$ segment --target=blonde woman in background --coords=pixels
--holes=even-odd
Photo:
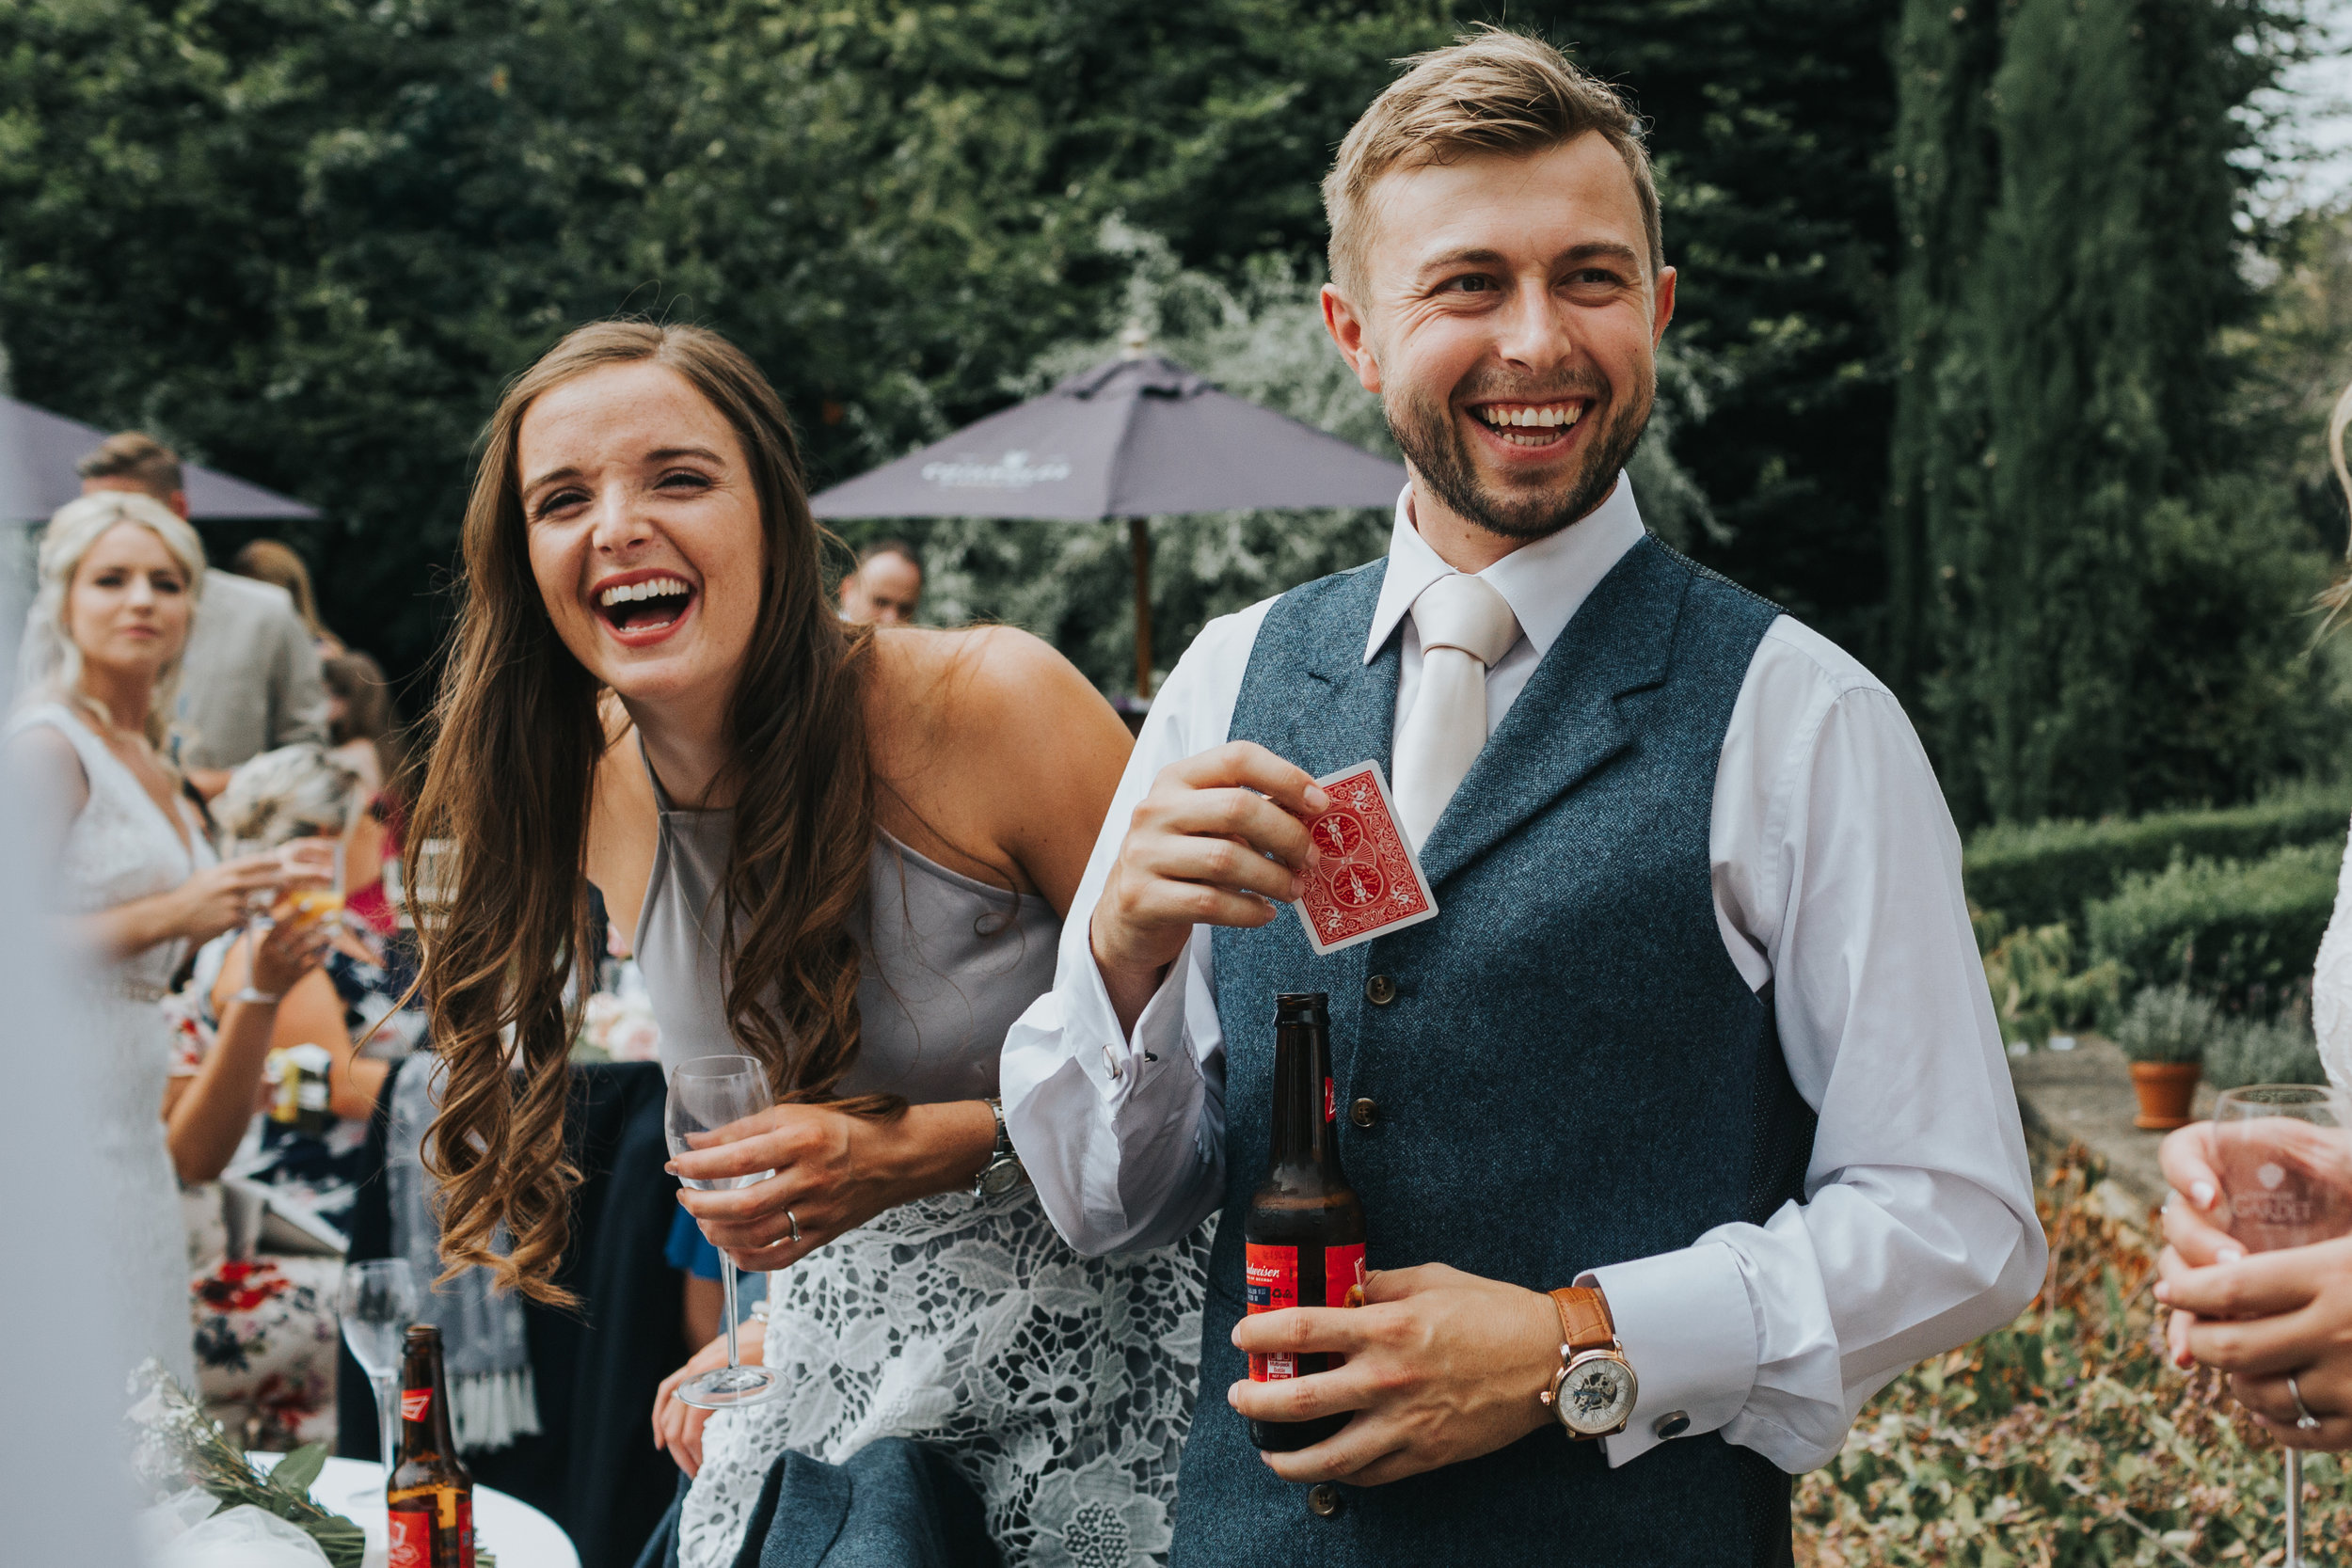
[[[165,727],[202,581],[205,559],[195,531],[161,503],[140,494],[108,492],[85,497],[57,511],[42,534],[19,705],[0,745],[41,818],[26,842],[56,846],[56,860],[38,884],[55,888],[72,942],[89,959],[77,1015],[87,1027],[78,1045],[103,1053],[103,1081],[113,1092],[76,1178],[99,1184],[112,1269],[100,1286],[118,1299],[133,1335],[133,1361],[151,1354],[193,1387],[184,1245],[174,1169],[161,1116],[171,1043],[159,1002],[188,947],[243,920],[250,900],[289,883],[289,863],[276,854],[220,863],[205,837],[205,822],[164,752]],[[290,930],[277,949],[289,967],[316,960],[304,949],[318,939]]]

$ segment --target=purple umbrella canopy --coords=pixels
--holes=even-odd
[[[10,398],[0,397],[0,518],[26,521],[41,519],[81,493],[76,462],[103,442],[109,433]],[[194,518],[313,518],[316,510],[271,490],[197,465],[183,466],[190,512]]]
[[[1048,393],[979,420],[960,432],[812,498],[818,517],[972,516],[1089,520],[1261,508],[1390,507],[1406,480],[1403,466],[1232,394],[1158,355],[1140,355],[1111,361],[1066,379]]]
[[[1150,695],[1149,545],[1143,519],[1149,515],[1271,508],[1390,508],[1407,479],[1403,465],[1220,389],[1165,356],[1137,353],[1073,375],[1043,395],[990,416],[944,439],[811,498],[818,518],[964,516],[1085,521],[1129,518],[1136,562],[1138,696]]]

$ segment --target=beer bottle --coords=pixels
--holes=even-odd
[[[407,1328],[401,1382],[401,1445],[397,1466],[389,1475],[387,1500],[389,1530],[389,1568],[474,1568],[471,1474],[457,1456],[449,1407],[439,1330],[429,1323]]]
[[[1285,993],[1277,997],[1271,1134],[1267,1176],[1251,1201],[1244,1226],[1247,1310],[1251,1314],[1292,1307],[1361,1306],[1366,1218],[1360,1202],[1345,1180],[1338,1158],[1326,993]],[[1345,1412],[1305,1422],[1249,1422],[1252,1442],[1262,1449],[1284,1451],[1306,1448],[1338,1432],[1350,1417]],[[1260,1382],[1311,1375],[1343,1364],[1338,1353],[1251,1354],[1248,1375]]]

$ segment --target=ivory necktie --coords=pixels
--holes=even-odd
[[[1451,573],[1429,585],[1415,600],[1411,610],[1423,653],[1416,697],[1399,726],[1392,755],[1397,805],[1402,826],[1418,849],[1436,824],[1488,737],[1485,681],[1487,669],[1509,650],[1520,633],[1515,613],[1500,594],[1479,578]]]

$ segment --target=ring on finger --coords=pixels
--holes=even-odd
[[[801,1227],[791,1209],[787,1208],[785,1212],[789,1228],[787,1240],[791,1243],[798,1243],[802,1239]]]
[[[2321,1422],[2309,1409],[2299,1390],[2296,1376],[2291,1373],[2286,1378],[2287,1388],[2297,1413],[2295,1424],[2298,1431],[2312,1432],[2320,1428]]]

